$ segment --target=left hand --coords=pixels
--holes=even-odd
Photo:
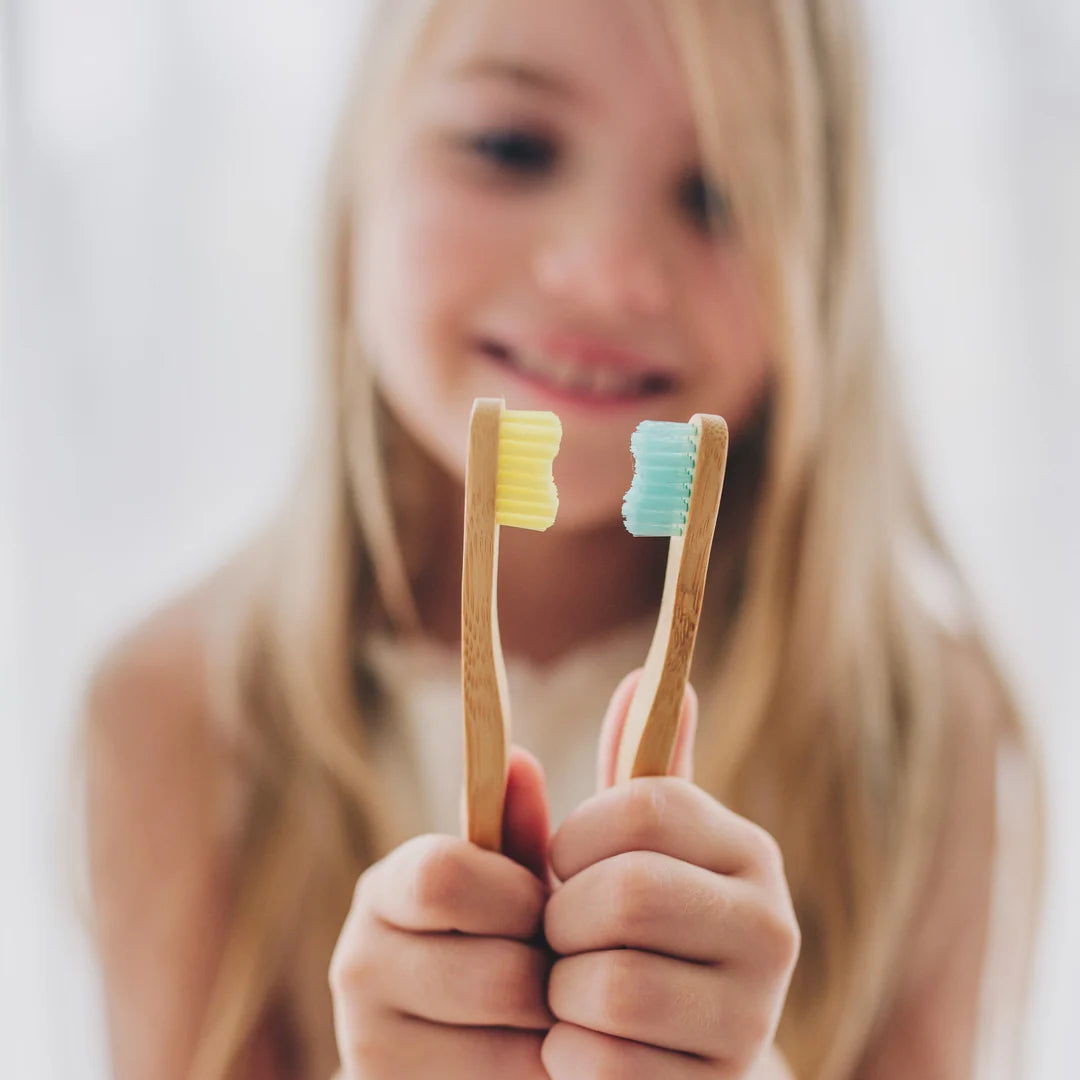
[[[543,1042],[542,1061],[552,1080],[583,1080],[598,1076],[679,1080],[749,1077],[776,1061],[772,1043],[798,953],[800,937],[776,841],[760,827],[730,811],[691,782],[691,754],[696,723],[696,698],[690,690],[684,705],[672,776],[639,778],[611,788],[618,737],[637,678],[630,676],[617,689],[602,727],[598,766],[599,792],[570,814],[550,843],[551,868],[560,882],[547,904],[544,923],[547,940],[557,956],[549,978],[548,1004],[557,1021]]]

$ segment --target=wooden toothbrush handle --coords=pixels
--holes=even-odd
[[[632,698],[616,757],[615,784],[638,776],[666,774],[670,767],[702,609],[709,560],[726,467],[728,444],[728,428],[722,417],[697,413],[691,420],[700,432],[687,519],[683,535],[670,540],[664,588],[658,620],[639,683]]]
[[[505,796],[509,718],[508,699],[496,608],[499,529],[496,520],[496,498],[500,418],[504,407],[501,399],[476,399],[471,416],[465,490],[461,625],[466,832],[469,840],[489,850],[498,851],[501,847],[503,806]]]

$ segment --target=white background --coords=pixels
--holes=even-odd
[[[273,504],[295,459],[307,405],[312,313],[312,220],[325,148],[361,0],[10,0],[1,8],[4,164],[2,353],[0,367],[0,1075],[85,1080],[106,1076],[96,976],[75,916],[79,821],[68,769],[76,701],[88,666],[118,629],[213,563]],[[972,579],[1046,748],[1052,807],[1052,873],[1027,1075],[1044,1080],[1076,1077],[1075,1023],[1080,1016],[1080,872],[1077,857],[1080,671],[1080,424],[1080,5],[1073,0],[870,0],[878,162],[887,307],[923,468],[937,510]]]

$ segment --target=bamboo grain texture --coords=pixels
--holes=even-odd
[[[619,742],[614,779],[617,784],[638,776],[663,775],[669,770],[701,615],[707,572],[725,473],[728,448],[728,428],[722,417],[696,413],[691,420],[700,433],[684,535],[670,538],[663,593],[657,623],[639,683],[633,696]]]
[[[466,832],[469,840],[489,850],[500,851],[510,725],[509,704],[497,616],[497,577],[499,529],[496,519],[496,501],[500,422],[503,406],[502,399],[477,399],[471,415],[465,487],[461,622]]]

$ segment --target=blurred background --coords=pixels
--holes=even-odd
[[[248,533],[281,493],[299,449],[308,403],[313,314],[314,220],[324,155],[363,0],[7,0],[0,9],[0,127],[3,187],[0,370],[0,1059],[4,1076],[85,1080],[107,1076],[98,981],[78,917],[78,804],[71,796],[71,745],[82,680],[105,643],[149,607],[202,572]],[[1025,1075],[1043,1080],[1077,1076],[1076,1021],[1080,1016],[1080,783],[1080,273],[1080,5],[1073,0],[867,0],[886,304],[922,465],[936,509],[982,600],[989,626],[1045,747],[1051,800],[1051,875]]]

